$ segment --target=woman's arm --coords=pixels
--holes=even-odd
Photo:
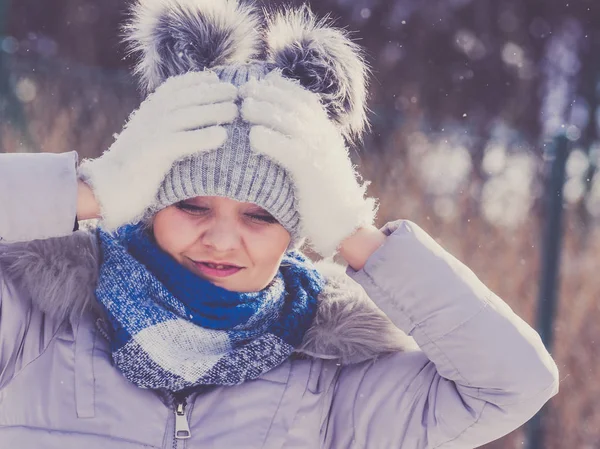
[[[340,246],[339,253],[342,257],[354,271],[358,271],[362,269],[371,255],[385,243],[386,237],[384,232],[371,225],[369,226],[360,228],[355,232],[344,240]]]
[[[100,218],[100,208],[92,190],[84,181],[80,180],[78,181],[77,198],[77,218],[80,220],[95,219]]]
[[[399,328],[414,337],[423,352],[390,354],[372,363],[343,367],[330,417],[328,441],[348,438],[359,447],[473,448],[503,436],[526,422],[558,391],[558,374],[556,365],[540,340],[539,335],[483,284],[468,268],[445,251],[416,224],[401,220],[386,228],[388,237],[368,259],[361,270],[348,269],[349,276],[359,282],[373,300]]]
[[[35,276],[35,268],[26,266],[29,256],[26,247],[29,241],[69,235],[73,230],[76,214],[81,212],[81,218],[92,218],[95,204],[84,186],[78,187],[76,171],[77,152],[59,154],[38,153],[34,154],[0,154],[0,390],[20,368],[39,354],[52,338],[61,322],[49,318],[40,310],[32,306],[31,292],[14,281],[11,271],[15,264],[20,264],[23,270],[33,270],[30,276]]]
[[[19,242],[67,235],[72,232],[77,211],[77,193],[78,185],[76,171],[78,157],[75,151],[60,154],[36,153],[0,154],[0,243]]]

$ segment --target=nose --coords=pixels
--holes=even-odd
[[[221,219],[216,218],[206,227],[200,237],[201,243],[217,252],[227,252],[239,248],[241,244],[241,236],[236,222],[233,220],[225,218]]]

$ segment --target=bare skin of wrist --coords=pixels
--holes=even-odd
[[[363,268],[367,260],[384,242],[386,238],[385,234],[372,225],[360,228],[353,234],[344,240],[340,246],[339,253],[344,259],[350,267],[357,271]]]
[[[83,220],[100,218],[100,208],[92,190],[86,183],[81,180],[78,181],[77,204],[77,216],[79,220]]]

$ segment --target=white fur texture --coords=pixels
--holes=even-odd
[[[78,231],[69,236],[4,245],[0,245],[0,273],[17,284],[28,294],[39,309],[49,316],[62,320],[67,319],[76,320],[88,309],[100,310],[94,295],[98,274],[99,249],[95,241],[95,234],[83,231]]]
[[[332,255],[343,240],[361,226],[372,224],[376,213],[376,201],[371,198],[365,198],[366,186],[359,184],[357,175],[348,154],[343,137],[327,117],[326,113],[314,95],[308,92],[295,82],[284,78],[276,71],[259,81],[253,80],[240,88],[240,95],[243,99],[242,117],[251,124],[250,140],[253,150],[266,155],[279,163],[291,174],[295,184],[303,236],[307,236],[310,245],[320,254],[326,257]]]
[[[359,285],[346,275],[344,267],[329,260],[323,260],[315,265],[328,281],[320,299],[318,313],[312,326],[306,334],[302,346],[296,351],[314,357],[326,359],[336,359],[343,365],[357,363],[375,358],[380,354],[418,349],[416,342],[393,324],[389,319],[373,302]]]
[[[94,292],[98,278],[100,253],[95,233],[81,230],[69,236],[0,246],[0,270],[7,279],[18,284],[20,290],[30,295],[34,304],[52,320],[76,319],[83,313],[91,311],[102,317],[103,313],[96,300]],[[316,265],[327,281],[326,287],[320,295],[317,315],[301,346],[297,352],[324,359],[336,359],[345,364],[373,359],[382,354],[415,349],[414,340],[395,327],[367,296],[363,289],[345,274],[344,268],[329,261],[324,261]]]
[[[221,125],[233,122],[239,114],[239,109],[235,102],[238,90],[233,85],[219,81],[216,75],[210,72],[193,72],[177,77],[171,78],[145,100],[137,111],[133,113],[124,129],[109,149],[100,158],[82,161],[79,170],[79,177],[91,186],[100,206],[103,225],[107,230],[114,230],[125,224],[138,222],[143,219],[146,211],[153,203],[163,180],[175,162],[196,153],[213,150],[222,146],[227,138],[227,130]]]
[[[162,19],[168,17],[173,24],[174,40],[177,33],[186,28],[192,28],[199,42],[192,42],[195,46],[207,48],[215,44],[216,35],[225,36],[220,48],[214,52],[214,57],[206,61],[204,67],[188,67],[188,70],[199,70],[216,65],[222,65],[249,62],[261,47],[261,22],[253,5],[240,4],[235,0],[136,0],[131,9],[132,19],[124,26],[125,40],[131,53],[137,56],[137,64],[134,69],[140,80],[142,88],[145,92],[151,92],[165,80],[165,74],[161,67],[168,65],[170,61],[161,60],[161,41],[157,37],[157,27]],[[167,73],[168,76],[176,75],[181,73]],[[210,24],[210,28],[199,24]]]
[[[312,68],[318,74],[327,73],[331,76],[318,83],[309,80],[310,86],[304,85],[301,73],[297,77],[302,84],[320,95],[332,118],[338,122],[344,135],[350,139],[360,136],[367,123],[366,116],[367,82],[369,74],[369,68],[363,56],[363,49],[349,38],[349,33],[343,29],[332,26],[328,17],[319,20],[306,5],[299,9],[286,8],[267,16],[266,40],[268,51],[268,60],[279,66],[289,59],[289,54],[293,54],[295,63],[300,60],[303,73]]]

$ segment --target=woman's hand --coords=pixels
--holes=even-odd
[[[373,223],[377,208],[377,200],[366,196],[366,186],[356,172],[339,128],[330,120],[318,97],[306,90],[293,80],[286,79],[273,71],[260,81],[252,80],[240,88],[240,95],[243,100],[241,115],[251,126],[250,143],[254,151],[267,156],[276,161],[292,175],[296,189],[297,206],[302,218],[302,230],[312,248],[322,256],[328,257],[335,253],[344,239],[362,227],[368,227]]]
[[[385,234],[374,226],[371,225],[360,228],[349,237],[342,241],[339,249],[339,253],[344,259],[350,267],[357,271],[361,270],[370,256],[380,247],[382,246],[386,238]]]
[[[237,88],[232,84],[220,81],[214,72],[191,72],[184,75],[170,78],[151,94],[131,116],[128,122],[108,151],[98,158],[91,160],[83,160],[79,168],[79,178],[91,188],[100,210],[86,209],[93,203],[83,200],[83,215],[100,215],[105,229],[112,230],[125,224],[138,222],[153,203],[162,182],[174,163],[191,155],[220,148],[227,138],[227,131],[222,125],[230,123],[239,115],[239,109],[235,102],[238,95]],[[83,186],[83,197],[89,196]]]

